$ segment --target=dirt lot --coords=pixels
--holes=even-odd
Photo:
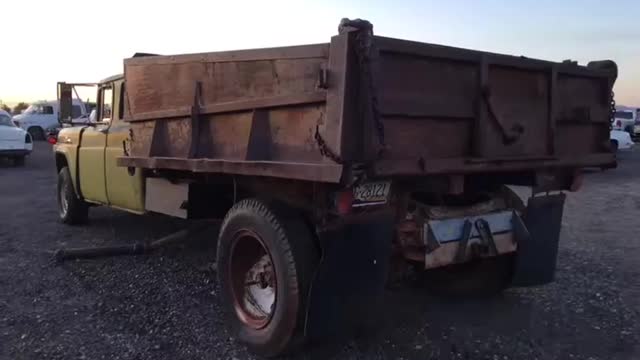
[[[57,223],[54,189],[56,177],[50,145],[40,142],[24,168],[15,168],[0,163],[0,359],[241,359],[252,358],[225,330],[216,294],[215,282],[206,267],[210,254],[199,242],[146,257],[125,257],[88,261],[79,261],[58,265],[51,261],[50,251],[59,247],[125,243],[158,237],[180,227],[181,222],[158,216],[141,217],[101,208],[92,209],[90,226],[72,228]],[[408,285],[388,291],[387,311],[380,315],[380,327],[376,334],[337,345],[319,348],[298,357],[308,359],[640,359],[640,208],[640,151],[621,154],[619,168],[611,171],[589,173],[582,191],[570,195],[565,212],[557,282],[541,288],[513,289],[496,299],[467,301],[438,299]],[[213,231],[206,237],[214,243],[216,235]]]

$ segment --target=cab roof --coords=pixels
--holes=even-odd
[[[117,74],[103,79],[98,83],[102,84],[112,82],[118,80],[124,79],[124,75],[122,74]]]

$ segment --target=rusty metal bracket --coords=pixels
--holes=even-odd
[[[267,110],[261,109],[253,110],[252,120],[247,147],[245,159],[249,161],[268,161],[272,159],[272,143],[270,118],[270,114]]]
[[[319,70],[317,88],[325,90],[329,88],[329,80],[328,69],[324,66],[322,66]]]
[[[465,260],[467,247],[471,236],[472,230],[472,225],[471,221],[467,220],[464,223],[462,239],[460,240],[456,255],[454,261],[457,263],[463,262]]]
[[[475,222],[475,226],[482,241],[482,245],[487,249],[488,249],[489,255],[494,256],[498,255],[497,248],[493,237],[491,231],[489,223],[483,219],[477,219]]]

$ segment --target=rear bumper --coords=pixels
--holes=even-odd
[[[422,237],[424,244],[422,255],[426,270],[469,261],[475,258],[488,257],[517,252],[512,282],[511,286],[530,286],[546,284],[554,280],[562,216],[565,198],[564,193],[555,195],[537,196],[529,198],[526,207],[522,213],[511,210],[487,213],[481,215],[451,218],[444,220],[432,220],[425,223]],[[414,255],[410,259],[419,260]]]
[[[425,223],[423,233],[426,251],[425,258],[425,269],[435,268],[468,261],[476,257],[491,257],[517,251],[517,228],[523,226],[519,215],[515,211],[510,210],[469,217],[453,218],[442,220],[430,220]],[[479,221],[484,221],[489,228],[484,240],[478,229]],[[468,234],[464,234],[465,225],[468,225]]]
[[[19,157],[29,155],[31,152],[31,150],[25,149],[12,149],[8,150],[4,149],[0,149],[0,157]]]

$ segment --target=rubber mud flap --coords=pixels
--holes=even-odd
[[[564,193],[544,196],[532,197],[528,200],[524,223],[528,231],[528,236],[519,236],[515,268],[512,281],[512,286],[531,286],[547,284],[554,280],[556,267],[559,240],[564,204],[566,197]]]
[[[322,342],[339,339],[371,325],[377,318],[375,314],[382,302],[389,265],[391,245],[395,222],[393,216],[387,214],[368,219],[366,222],[347,224],[337,229],[318,233],[323,256],[311,287],[305,334],[309,342]]]

